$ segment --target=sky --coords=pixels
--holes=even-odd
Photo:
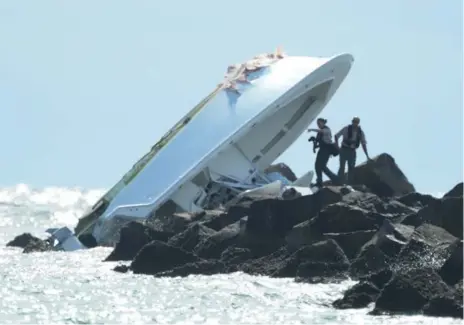
[[[463,179],[463,54],[462,1],[401,0],[375,1],[317,0],[255,1],[118,1],[37,1],[1,0],[0,8],[0,185],[7,186],[23,183],[36,187],[59,186],[90,188],[111,187],[180,118],[213,89],[222,79],[228,65],[246,60],[259,53],[272,52],[280,45],[288,55],[328,56],[349,52],[356,59],[351,71],[322,114],[334,132],[350,122],[352,116],[360,116],[371,157],[385,152],[390,153],[419,192],[445,192]],[[313,168],[315,156],[305,133],[277,161],[287,162],[298,176]],[[333,158],[329,165],[333,170],[337,170],[338,160]],[[359,149],[358,162],[366,160]]]

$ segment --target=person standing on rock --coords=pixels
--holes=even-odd
[[[342,143],[339,154],[340,164],[338,173],[338,177],[341,183],[345,183],[345,165],[348,164],[348,183],[352,183],[353,170],[356,164],[356,150],[361,144],[364,152],[368,160],[370,159],[367,149],[367,144],[366,140],[365,135],[359,124],[360,124],[360,117],[354,117],[351,124],[344,127],[335,135],[335,143],[337,147],[339,146],[338,141],[339,137],[343,137]]]
[[[322,187],[322,173],[325,173],[333,182],[337,182],[337,177],[327,166],[329,160],[331,155],[337,155],[339,151],[332,140],[332,134],[330,129],[327,125],[327,120],[322,118],[318,118],[317,123],[318,129],[308,129],[308,132],[317,132],[317,135],[315,139],[315,144],[319,149],[317,153],[315,164],[316,183],[310,185],[313,186]]]

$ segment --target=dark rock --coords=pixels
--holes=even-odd
[[[94,248],[98,246],[98,244],[96,240],[91,233],[85,233],[79,236],[78,237],[79,241],[85,246],[90,249],[90,248]]]
[[[6,244],[7,247],[15,247],[24,248],[30,244],[31,243],[42,242],[43,240],[30,234],[31,233],[24,233],[22,234],[17,236]]]
[[[247,273],[251,275],[259,275],[283,278],[287,277],[291,277],[295,276],[296,272],[297,265],[293,265],[296,259],[289,259],[291,253],[285,248],[287,247],[283,247],[273,253],[266,256],[251,260],[246,262],[236,269],[236,271],[241,271]]]
[[[462,297],[463,295],[463,282],[462,278],[459,282],[454,285],[454,289],[456,293]]]
[[[362,231],[358,231],[343,233],[324,233],[323,236],[327,239],[331,239],[335,240],[345,253],[345,254],[350,260],[355,258],[357,254],[360,250],[362,246],[372,238],[377,231],[375,230],[366,230]]]
[[[293,255],[301,262],[306,261],[321,262],[335,264],[342,264],[348,267],[349,265],[349,261],[341,248],[335,240],[330,239],[322,241],[303,247],[297,251]]]
[[[429,224],[424,224],[414,230],[408,243],[403,247],[393,265],[391,266],[397,269],[412,268],[431,268],[438,270],[443,264],[446,258],[450,255],[449,246],[455,242],[456,238],[445,230],[439,227]]]
[[[428,316],[439,317],[444,317],[463,318],[463,309],[462,294],[460,297],[455,294],[450,294],[446,295],[441,295],[435,296],[425,305],[423,309],[423,313]]]
[[[385,218],[384,222],[378,232],[368,241],[361,250],[366,248],[365,246],[372,245],[377,247],[387,256],[391,258],[397,256],[401,250],[407,243],[411,237],[414,231],[413,227],[400,224],[393,224]]]
[[[335,264],[320,262],[308,261],[300,263],[297,269],[295,281],[314,284],[319,283],[328,283],[339,282],[348,278],[347,271],[350,265],[339,264]]]
[[[332,187],[330,188],[324,188],[315,194],[303,196],[291,200],[269,199],[257,201],[252,204],[250,209],[246,228],[248,233],[276,237],[284,237],[286,233],[296,225],[313,217],[325,206],[332,203],[340,201],[342,196],[339,192],[339,188]]]
[[[127,265],[118,265],[113,269],[115,272],[122,273],[127,273],[130,269],[131,268]]]
[[[193,251],[196,246],[202,241],[206,240],[209,237],[217,232],[209,228],[202,224],[196,223],[190,225],[187,229],[180,233],[170,238],[167,243],[172,246],[181,248],[187,251]]]
[[[203,239],[195,246],[194,251],[197,255],[203,258],[210,259],[219,259],[223,251],[227,249],[229,246],[234,245],[239,242],[239,237],[241,233],[240,221],[230,225],[215,233]]]
[[[323,209],[316,217],[311,220],[311,226],[316,232],[321,234],[326,233],[339,233],[378,229],[383,220],[378,215],[371,212],[355,206],[349,205],[344,202],[340,202],[338,203],[332,204]]]
[[[253,257],[252,253],[249,249],[236,247],[230,247],[223,251],[221,255],[220,260],[229,265],[232,264],[236,264],[243,263],[248,260],[249,260]]]
[[[24,233],[16,237],[5,245],[8,247],[15,247],[24,248],[23,253],[41,252],[50,251],[52,248],[48,240],[43,240],[28,233]]]
[[[376,213],[370,212],[355,206],[351,206],[344,202],[339,202],[330,205],[325,208],[315,217],[308,221],[303,222],[293,227],[287,234],[285,239],[289,249],[295,249],[315,242],[324,238],[323,234],[330,233],[345,233],[361,231],[377,230],[384,217]]]
[[[462,197],[463,195],[463,182],[461,182],[459,183],[453,187],[450,191],[445,194],[444,194],[443,198],[454,197]]]
[[[427,268],[419,269],[410,269],[404,272],[395,273],[393,277],[385,286],[377,299],[373,314],[389,313],[394,314],[415,313],[420,312],[425,305],[435,296],[439,296],[448,295],[451,290],[442,280],[438,274],[433,269]]]
[[[379,289],[383,289],[386,284],[390,281],[393,275],[393,271],[389,269],[385,269],[380,271],[361,278],[360,277],[360,281],[363,281],[371,283]]]
[[[349,267],[349,261],[340,246],[333,239],[328,239],[302,248],[289,258],[297,261],[292,264],[297,265],[296,272],[297,280],[299,281],[314,282],[320,282],[321,278],[325,279],[332,278],[344,278]]]
[[[417,212],[406,217],[403,221],[404,224],[411,225],[417,227],[424,223],[429,223],[444,229],[456,237],[463,239],[463,196],[459,197],[449,197],[430,202],[428,205]]]
[[[306,245],[309,245],[319,240],[323,240],[323,235],[315,232],[311,229],[312,222],[308,220],[297,225],[292,228],[288,233],[285,238],[287,246],[290,250],[296,250]]]
[[[294,173],[289,166],[284,163],[279,163],[272,165],[265,169],[264,173],[270,173],[277,172],[279,173],[291,182],[295,182],[297,179],[296,175]]]
[[[140,250],[144,246],[154,240],[158,240],[159,232],[139,222],[132,221],[127,224],[121,229],[119,239],[114,249],[110,254],[104,261],[125,261],[132,260]],[[162,239],[166,239],[163,236]]]
[[[356,192],[351,192],[351,193],[343,197],[343,201],[349,205],[354,206],[372,212],[378,213],[383,215],[393,220],[398,219],[398,221],[403,220],[399,216],[404,216],[411,213],[416,212],[416,209],[410,207],[399,201],[392,198],[382,198],[372,193]]]
[[[384,153],[373,158],[372,161],[368,161],[355,167],[353,174],[353,184],[365,184],[371,191],[371,192],[381,197],[391,197],[404,195],[415,191],[414,187],[408,180],[396,163],[394,158],[388,154]]]
[[[438,199],[428,194],[423,194],[416,192],[412,192],[397,198],[397,202],[398,201],[410,207],[417,208],[421,208],[433,202],[433,201],[437,201]]]
[[[226,273],[226,267],[224,263],[220,261],[216,260],[203,260],[196,262],[189,263],[173,268],[173,269],[155,274],[156,277],[185,277],[191,275],[212,275],[222,273]]]
[[[451,245],[450,245],[449,249],[451,253],[450,255],[441,268],[439,272],[440,275],[445,282],[450,285],[454,285],[463,279],[463,240],[457,240]]]
[[[26,246],[23,251],[23,253],[42,252],[44,252],[52,250],[52,248],[49,242],[45,240],[42,240],[38,241],[34,240],[34,241],[29,242]]]
[[[375,302],[380,292],[379,288],[369,282],[360,282],[355,285],[349,289],[345,292],[343,298],[337,300],[333,302],[333,306],[338,309],[363,308],[367,307],[370,303]]]
[[[135,257],[130,266],[131,270],[136,274],[149,274],[153,275],[160,272],[167,271],[179,266],[189,263],[200,261],[199,257],[193,254],[176,247],[171,246],[163,242],[156,240],[154,240],[142,248]]]
[[[238,221],[242,218],[248,215],[252,202],[241,202],[236,204],[229,207],[227,212],[213,211],[208,211],[204,217],[200,221],[203,225],[214,230],[218,231],[229,225],[234,223]]]
[[[157,240],[165,242],[171,237],[185,230],[195,218],[195,215],[187,213],[167,213],[162,215],[152,216],[145,220],[143,223],[158,233],[158,237]]]
[[[349,272],[352,277],[356,278],[369,275],[375,273],[379,272],[385,269],[389,268],[390,259],[380,250],[380,248],[374,245],[368,245],[363,248],[352,262]]]

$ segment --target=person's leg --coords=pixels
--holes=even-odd
[[[321,153],[321,149],[319,149],[316,156],[315,167],[316,181],[316,185],[321,185],[322,183],[322,165],[321,163],[323,158]]]
[[[347,162],[346,152],[347,148],[343,147],[340,148],[339,157],[340,164],[338,172],[339,183],[343,184],[345,183],[345,166]]]
[[[327,165],[328,161],[327,160],[326,164],[323,169],[323,173],[331,180],[333,185],[338,185],[340,181],[338,176],[329,169]]]
[[[348,180],[349,184],[352,184],[353,182],[353,171],[356,165],[356,150],[354,149],[350,149],[348,155],[347,154],[348,172]]]
[[[330,176],[334,175],[333,174],[327,167],[327,163],[328,163],[330,157],[330,153],[328,150],[324,149],[323,150],[319,150],[318,154],[319,156],[319,163],[318,167],[320,175],[320,177],[318,180],[318,184],[322,185],[322,174],[323,172],[332,179]],[[328,174],[327,172],[328,170]]]

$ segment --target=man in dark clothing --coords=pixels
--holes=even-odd
[[[337,177],[327,166],[330,156],[336,154],[335,152],[337,149],[334,144],[332,140],[332,136],[330,128],[326,124],[328,121],[320,117],[317,121],[318,129],[308,129],[308,132],[318,132],[315,140],[316,144],[319,148],[316,158],[315,167],[316,179],[316,183],[310,185],[313,186],[322,187],[322,173],[325,173],[333,182],[337,182]]]
[[[342,143],[339,154],[340,158],[340,165],[338,173],[338,176],[341,183],[345,183],[345,165],[348,164],[348,184],[352,183],[352,173],[354,168],[356,164],[356,151],[361,143],[364,153],[369,161],[370,159],[367,149],[367,144],[364,132],[363,131],[360,126],[360,121],[359,117],[354,117],[351,124],[346,126],[339,131],[335,136],[335,142],[338,147],[338,138],[343,137]]]

